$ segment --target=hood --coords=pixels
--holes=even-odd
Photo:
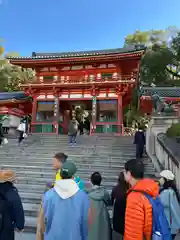
[[[104,187],[98,186],[93,186],[91,189],[87,190],[88,194],[90,199],[98,201],[107,200],[105,199],[106,197],[106,191]]]
[[[15,188],[11,182],[6,182],[4,183],[0,183],[0,194],[2,194],[3,195],[11,189],[15,189]]]
[[[77,193],[79,189],[78,185],[74,180],[70,179],[65,179],[67,180],[59,180],[55,182],[55,184],[54,188],[58,195],[63,199],[67,199],[71,197]]]
[[[152,197],[157,197],[159,194],[159,187],[158,185],[154,180],[150,179],[143,179],[139,181],[138,181],[136,185],[132,188],[131,187],[130,191],[134,191],[132,190],[143,192],[148,194]]]

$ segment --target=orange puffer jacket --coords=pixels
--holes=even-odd
[[[145,239],[147,240],[151,240],[152,230],[152,207],[148,200],[141,192],[143,192],[147,193],[148,194],[153,197],[157,197],[159,193],[159,188],[158,184],[154,181],[150,179],[145,179],[138,181],[136,185],[132,188],[130,190],[128,193],[126,209],[125,224],[125,231],[124,240],[141,240]],[[142,191],[140,192],[136,192],[137,191]]]

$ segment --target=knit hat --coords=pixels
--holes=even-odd
[[[173,181],[175,177],[173,173],[169,170],[163,170],[160,174],[160,176],[168,180]]]
[[[75,174],[77,170],[77,169],[76,165],[72,162],[70,161],[66,161],[62,166],[60,174],[62,178],[72,178]]]
[[[0,183],[8,182],[12,182],[16,180],[16,176],[14,172],[10,170],[0,170]]]

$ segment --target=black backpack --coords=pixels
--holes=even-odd
[[[10,240],[14,240],[14,231],[11,217],[9,205],[8,201],[5,196],[5,194],[0,193],[0,240],[4,240],[6,239]]]

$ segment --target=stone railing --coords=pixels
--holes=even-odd
[[[155,153],[158,160],[162,168],[162,169],[166,169],[171,170],[174,174],[176,178],[176,181],[178,189],[180,189],[180,143],[177,142],[176,139],[169,139],[164,133],[160,133],[157,136],[156,140],[155,138]]]
[[[166,136],[166,132],[169,127],[174,123],[175,123],[179,122],[179,118],[176,116],[152,116],[152,118],[149,124],[149,126],[146,133],[146,151],[148,155],[153,162],[157,171],[158,172],[159,172],[164,169],[168,169],[172,171],[174,174],[176,178],[178,189],[180,189],[180,144],[174,139],[170,139]]]

